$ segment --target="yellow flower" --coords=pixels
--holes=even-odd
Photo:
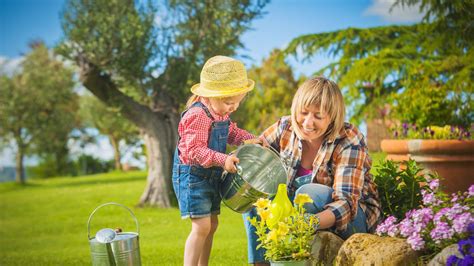
[[[252,204],[258,208],[256,209],[262,209],[269,208],[271,203],[272,202],[268,199],[263,198],[259,198],[256,203]]]
[[[296,195],[295,200],[294,198],[294,203],[300,205],[302,205],[306,203],[311,203],[314,201],[308,196],[310,195],[306,194],[303,193],[301,194]]]
[[[257,226],[257,217],[252,217],[254,218],[247,217],[247,219],[253,226]]]
[[[271,230],[267,235],[267,240],[270,240],[276,242],[278,241],[278,234],[276,230]]]
[[[258,209],[257,214],[258,212],[258,214],[262,220],[263,221],[267,220],[269,217],[271,213],[269,209]]]
[[[289,228],[287,224],[283,222],[279,222],[278,225],[277,234],[280,236],[284,236],[289,232]]]

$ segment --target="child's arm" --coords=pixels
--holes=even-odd
[[[257,137],[245,130],[238,128],[237,124],[233,122],[232,121],[229,127],[229,133],[227,143],[233,145],[238,145],[242,144],[245,140],[254,139]]]

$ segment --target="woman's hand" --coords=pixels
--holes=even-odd
[[[239,158],[238,158],[233,154],[229,156],[228,156],[226,160],[225,159],[224,170],[230,173],[236,173],[237,171],[236,164],[239,163]]]
[[[251,139],[245,140],[244,139],[243,144],[258,144],[262,145],[263,144],[262,140],[258,139],[260,138],[254,138],[256,139]]]

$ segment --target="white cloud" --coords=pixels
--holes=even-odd
[[[384,20],[390,22],[395,23],[420,22],[423,16],[423,13],[420,13],[418,4],[410,7],[404,6],[397,6],[390,10],[395,0],[373,0],[371,5],[364,11],[364,15],[368,15],[379,16]]]
[[[12,75],[14,72],[18,70],[20,65],[24,58],[25,57],[19,57],[11,59],[1,56],[0,57],[0,73],[4,73],[8,75]]]

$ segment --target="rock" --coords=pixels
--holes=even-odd
[[[458,246],[457,244],[453,244],[445,248],[434,257],[427,265],[428,266],[437,266],[446,265],[446,262],[448,258],[452,255],[456,255],[457,257],[462,258],[462,254],[458,251]]]
[[[339,250],[335,264],[338,265],[416,265],[418,260],[419,254],[411,248],[405,239],[390,237],[382,237],[372,234],[358,233],[353,235],[348,239],[344,243]]]
[[[333,233],[328,231],[318,231],[315,235],[312,245],[312,249],[311,253],[315,259],[313,263],[317,265],[333,265],[333,262],[338,252],[344,241],[340,237]]]

